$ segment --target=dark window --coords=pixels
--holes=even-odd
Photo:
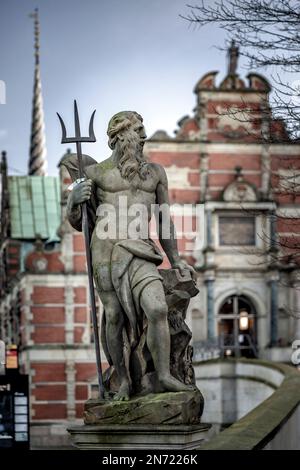
[[[251,358],[252,357],[257,357],[256,340],[256,312],[251,302],[246,297],[234,295],[227,298],[220,308],[218,317],[218,335],[219,337],[221,350],[224,357],[237,357],[242,356]]]
[[[235,245],[239,246],[244,245],[255,245],[255,217],[229,216],[219,216],[219,244],[223,246],[231,246]]]

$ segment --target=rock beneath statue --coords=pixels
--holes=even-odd
[[[113,401],[94,399],[90,399],[85,403],[84,416],[84,423],[89,425],[126,424],[136,424],[161,425],[165,424],[184,425],[192,425],[199,424],[203,410],[204,402],[203,397],[199,390],[193,391],[171,392],[146,395],[132,398],[128,401]]]

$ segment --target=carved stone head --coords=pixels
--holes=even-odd
[[[143,119],[141,115],[134,111],[121,111],[113,116],[110,120],[108,125],[107,134],[109,138],[108,144],[111,149],[114,149],[118,139],[122,140],[127,131],[137,127],[143,128]],[[143,137],[146,138],[146,136]]]
[[[114,115],[109,122],[107,132],[109,139],[108,144],[111,149],[115,151],[118,158],[118,167],[123,178],[127,179],[130,181],[138,174],[142,179],[146,179],[148,173],[145,159],[143,155],[143,147],[146,137],[143,121],[142,117],[137,113],[133,111],[123,111]]]

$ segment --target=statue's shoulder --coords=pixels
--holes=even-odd
[[[111,157],[108,158],[100,162],[98,162],[86,168],[86,173],[89,179],[97,179],[102,176],[103,176],[105,172],[114,168],[114,165],[112,161]]]
[[[165,183],[167,182],[167,178],[166,173],[164,167],[157,163],[152,162],[148,163],[148,164],[157,176],[160,182]]]
[[[98,163],[98,166],[101,171],[106,171],[111,170],[115,168],[115,165],[113,161],[112,156],[110,156],[110,157]]]

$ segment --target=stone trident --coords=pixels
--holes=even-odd
[[[85,201],[82,205],[82,231],[84,235],[88,274],[90,297],[91,313],[95,342],[96,358],[99,392],[99,397],[103,399],[104,397],[104,386],[103,382],[101,360],[99,336],[94,287],[93,278],[93,272],[90,245],[90,236],[88,223],[87,204]],[[89,126],[89,137],[82,137],[81,135],[78,111],[76,100],[74,100],[75,137],[67,137],[65,125],[60,115],[57,113],[59,119],[61,124],[62,132],[62,137],[61,144],[70,143],[76,143],[77,154],[79,170],[79,177],[82,181],[85,177],[83,167],[81,144],[83,142],[96,142],[93,126],[94,117],[96,110],[91,115]]]

